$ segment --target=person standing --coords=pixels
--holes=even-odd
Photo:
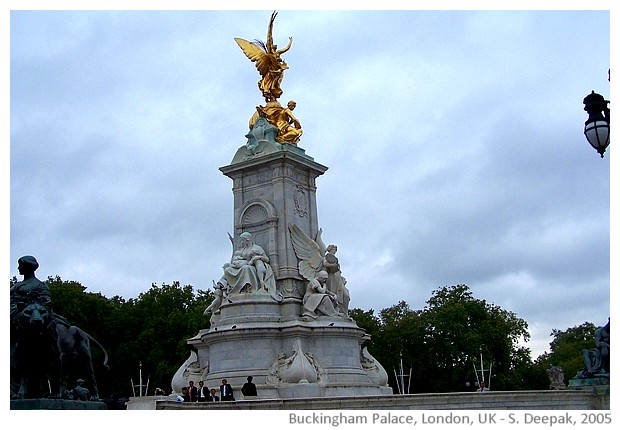
[[[196,402],[197,400],[198,391],[196,386],[195,386],[193,381],[189,381],[188,393],[189,401],[192,402]]]
[[[242,394],[246,397],[253,396],[257,396],[257,392],[256,385],[252,382],[253,378],[252,376],[248,376],[247,378],[247,382],[243,385],[241,390]]]
[[[197,394],[197,401],[200,402],[205,402],[209,396],[209,390],[208,388],[204,386],[204,382],[199,380],[199,384]]]
[[[234,401],[234,395],[232,386],[228,383],[226,379],[222,379],[222,383],[220,386],[220,397],[221,401]]]

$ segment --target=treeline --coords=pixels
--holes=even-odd
[[[474,391],[477,380],[474,366],[480,369],[480,354],[484,360],[484,367],[492,369],[491,390],[549,389],[547,370],[551,364],[565,369],[565,383],[582,368],[581,349],[593,348],[595,326],[589,322],[563,331],[554,329],[549,352],[533,360],[529,349],[521,345],[529,339],[528,324],[513,313],[474,297],[466,284],[436,289],[423,310],[412,310],[404,301],[380,311],[352,309],[349,314],[372,338],[363,345],[384,366],[395,393],[399,392],[401,381],[405,385],[404,390],[412,393]],[[151,288],[134,299],[125,299],[119,296],[108,298],[99,293],[86,292],[86,288],[76,281],[64,281],[57,275],[46,280],[51,292],[54,311],[89,333],[103,345],[108,353],[110,370],[103,367],[103,354],[96,345],[91,347],[100,396],[118,398],[134,395],[132,384],[138,384],[141,364],[143,383],[149,383],[149,395],[159,386],[169,392],[172,377],[191,352],[186,340],[210,325],[203,311],[214,299],[213,291],[196,290],[190,285],[181,286],[179,282],[160,285],[152,284]],[[399,378],[401,362],[406,378]]]
[[[181,286],[179,282],[160,285],[152,284],[151,288],[134,299],[125,299],[119,296],[108,298],[99,293],[86,292],[86,288],[76,281],[64,281],[58,276],[45,280],[51,291],[54,312],[63,316],[95,338],[106,350],[109,356],[109,371],[103,365],[103,354],[97,346],[91,344],[93,363],[101,398],[113,398],[130,397],[139,390],[131,385],[139,384],[141,362],[143,383],[148,383],[148,394],[152,394],[156,387],[162,387],[169,393],[172,377],[191,352],[186,340],[208,325],[208,317],[203,316],[203,312],[213,299],[212,291],[195,291],[191,285]]]
[[[376,314],[372,309],[368,311],[354,310],[351,315],[372,337],[368,343],[368,348],[376,359],[382,363],[388,373],[391,387],[410,393],[474,391],[480,375],[481,355],[484,369],[491,369],[491,391],[550,389],[548,371],[551,365],[560,366],[564,371],[566,385],[583,366],[581,350],[594,348],[594,325],[588,322],[564,331],[553,329],[550,351],[534,359],[529,348],[523,346],[530,338],[527,322],[514,314],[484,300],[475,298],[467,285],[456,285],[435,290],[423,310],[413,310],[403,301]],[[398,376],[411,374],[411,382]]]

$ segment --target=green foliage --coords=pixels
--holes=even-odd
[[[55,313],[66,318],[70,323],[83,329],[99,342],[109,355],[111,351],[108,345],[114,345],[114,334],[118,332],[117,325],[117,304],[118,298],[113,300],[108,299],[99,293],[86,293],[86,287],[75,281],[64,281],[57,275],[55,278],[49,276],[46,281],[52,296],[52,306]],[[91,341],[91,351],[96,375],[100,375],[97,379],[100,391],[100,395],[105,395],[105,391],[100,390],[106,386],[99,381],[109,378],[109,371],[104,365],[104,351]],[[113,361],[109,360],[110,366]]]
[[[368,350],[386,368],[392,387],[397,391],[396,373],[400,373],[401,358],[405,375],[413,368],[410,392],[450,392],[471,390],[465,382],[475,382],[474,364],[479,367],[481,352],[485,361],[485,368],[492,364],[492,385],[494,390],[528,389],[540,376],[532,376],[531,371],[532,366],[529,349],[518,346],[519,342],[529,340],[528,324],[513,313],[474,297],[466,284],[436,289],[423,310],[414,312],[405,301],[380,311],[378,317],[358,311],[354,317],[363,316],[361,327],[371,325],[373,338]]]
[[[180,282],[174,282],[170,285],[164,284],[160,287],[153,283],[150,290],[127,302],[123,310],[121,323],[125,331],[123,343],[117,352],[119,362],[128,364],[122,371],[127,387],[131,379],[137,384],[139,363],[142,363],[143,379],[149,379],[149,389],[159,386],[168,389],[173,375],[188,356],[190,350],[185,340],[197,334],[207,321],[202,311],[210,304],[213,297],[211,293],[200,291],[196,296],[191,285],[181,287]]]
[[[140,363],[142,363],[143,384],[149,380],[149,393],[157,386],[169,389],[171,378],[188,356],[190,349],[185,340],[195,335],[209,323],[203,312],[213,299],[213,292],[199,290],[195,292],[191,285],[181,286],[179,282],[159,286],[152,284],[151,288],[134,299],[125,300],[117,295],[109,299],[98,293],[87,292],[87,288],[75,281],[64,281],[58,276],[46,280],[51,292],[54,311],[93,336],[108,351],[110,371],[103,368],[103,354],[96,346],[92,346],[94,364],[101,396],[127,397],[133,395],[131,381],[138,384]]]
[[[364,329],[367,334],[372,338],[363,345],[370,349],[374,349],[375,339],[380,333],[380,323],[378,318],[374,314],[374,310],[364,311],[358,308],[349,310],[349,316],[355,320],[357,324],[360,328]]]
[[[565,378],[564,383],[568,385],[569,379],[573,378],[580,370],[584,368],[583,355],[582,350],[595,348],[594,334],[597,327],[592,322],[585,322],[580,325],[569,328],[565,331],[553,329],[551,335],[553,339],[550,344],[550,352],[544,354],[537,359],[536,364],[540,371],[545,371],[553,365],[563,368]]]
[[[549,381],[546,371],[551,364],[563,367],[567,380],[583,367],[581,350],[594,348],[594,324],[588,323],[562,331],[553,329],[551,351],[532,362],[529,349],[518,345],[530,337],[527,323],[513,313],[475,297],[465,284],[434,290],[423,310],[414,310],[404,301],[382,310],[376,315],[374,310],[353,309],[348,313],[371,338],[364,345],[388,372],[390,385],[398,392],[397,374],[402,363],[406,375],[412,369],[410,392],[447,392],[470,391],[475,388],[465,383],[475,381],[474,364],[479,368],[481,352],[486,366],[492,364],[492,390],[548,389]],[[102,368],[103,354],[93,346],[93,356],[101,396],[123,397],[132,395],[131,381],[138,383],[140,362],[142,366],[143,383],[149,380],[149,393],[158,386],[168,389],[173,375],[191,352],[186,341],[208,325],[208,318],[202,313],[214,299],[214,292],[198,290],[189,285],[181,286],[179,282],[160,285],[152,284],[150,289],[134,299],[126,300],[118,296],[107,298],[99,293],[88,292],[86,287],[75,281],[65,281],[58,277],[48,279],[54,311],[89,333],[105,347],[109,355],[110,372]],[[11,278],[11,285],[18,281]]]

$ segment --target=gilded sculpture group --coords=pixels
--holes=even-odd
[[[264,118],[279,130],[275,139],[278,143],[297,145],[303,132],[299,120],[292,114],[296,106],[296,102],[292,100],[287,103],[287,107],[282,107],[278,100],[283,92],[281,88],[284,72],[289,67],[280,55],[290,50],[293,38],[289,37],[289,41],[285,48],[279,50],[273,41],[273,26],[277,12],[273,11],[269,23],[266,43],[259,40],[252,42],[239,38],[234,39],[249,59],[254,62],[261,78],[258,82],[258,86],[265,101],[266,105],[257,107],[249,122],[249,128],[252,129],[258,118]]]

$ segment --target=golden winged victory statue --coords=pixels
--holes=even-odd
[[[301,124],[295,117],[292,112],[296,106],[295,101],[290,100],[285,108],[277,101],[283,92],[281,88],[284,72],[289,67],[280,56],[289,50],[292,44],[292,37],[289,37],[289,41],[285,48],[279,50],[273,41],[273,25],[278,12],[274,11],[271,16],[268,28],[266,43],[258,39],[252,42],[239,38],[233,38],[248,58],[254,63],[261,77],[258,82],[258,86],[266,102],[266,106],[257,106],[257,110],[250,120],[249,125],[251,130],[258,118],[263,117],[270,123],[277,127],[279,131],[275,139],[280,143],[297,144],[302,134]]]

